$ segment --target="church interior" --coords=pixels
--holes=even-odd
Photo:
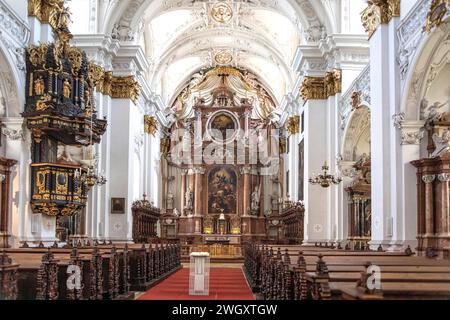
[[[0,300],[189,300],[197,297],[189,293],[193,259],[206,254],[209,300],[411,300],[449,299],[450,291],[450,0],[0,0]]]

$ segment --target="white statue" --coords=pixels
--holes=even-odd
[[[279,200],[277,196],[272,196],[272,210],[278,210],[279,208]]]
[[[427,121],[431,122],[434,121],[438,121],[447,114],[445,113],[447,112],[441,112],[440,109],[447,105],[448,102],[444,103],[435,102],[435,103],[428,107],[429,112],[428,113]]]
[[[185,194],[186,208],[188,209],[192,209],[193,205],[193,193],[190,188],[188,188]]]
[[[180,213],[178,209],[176,208],[174,208],[173,213],[176,217],[179,217],[180,215]]]
[[[256,186],[256,187],[253,193],[252,192],[251,201],[251,210],[254,214],[255,213],[259,210],[260,198],[259,186]]]
[[[167,198],[166,200],[167,204],[167,208],[168,210],[172,210],[173,209],[174,201],[174,196],[172,192],[170,192],[167,194]]]
[[[436,133],[434,134],[432,138],[436,148],[432,155],[430,156],[433,158],[438,157],[445,154],[445,153],[450,152],[450,133],[448,128],[443,131],[442,136],[440,136]]]

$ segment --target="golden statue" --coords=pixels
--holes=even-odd
[[[39,77],[35,82],[35,94],[38,96],[40,96],[44,94],[45,89],[45,85],[44,81],[43,76],[39,76]]]
[[[63,86],[63,93],[64,97],[69,99],[71,96],[71,85],[68,79],[66,79],[68,78],[64,79]]]

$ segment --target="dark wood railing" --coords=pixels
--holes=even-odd
[[[168,245],[117,246],[100,246],[66,249],[45,249],[41,248],[9,250],[0,255],[0,300],[116,300],[133,298],[135,291],[146,291],[158,281],[166,277],[180,268],[181,248],[176,244],[166,244]],[[73,281],[74,286],[68,286]]]

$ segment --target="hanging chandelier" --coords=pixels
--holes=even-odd
[[[99,174],[97,168],[97,160],[95,159],[96,160],[91,160],[91,164],[85,170],[79,169],[76,170],[75,175],[75,179],[76,179],[80,182],[85,184],[88,188],[91,188],[97,185],[97,186],[101,186],[105,185],[107,181],[106,177],[102,174]]]
[[[328,188],[332,185],[337,185],[341,183],[342,182],[342,178],[338,176],[330,175],[328,171],[329,171],[329,167],[326,162],[322,168],[322,173],[318,175],[313,175],[313,177],[309,179],[309,182],[314,185],[319,185],[324,188]]]

